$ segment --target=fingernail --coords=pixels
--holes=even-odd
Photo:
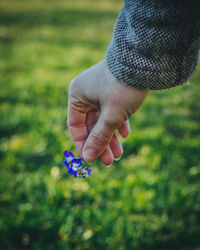
[[[118,161],[122,158],[120,157],[118,158],[114,158],[115,161]]]
[[[110,165],[106,165],[107,168],[109,168],[113,165],[111,163]]]
[[[83,158],[84,158],[86,162],[91,162],[91,161],[95,160],[96,156],[96,151],[94,149],[88,148],[87,150],[83,152]]]
[[[131,127],[130,129],[130,124],[131,123],[127,122],[127,127],[130,133]]]

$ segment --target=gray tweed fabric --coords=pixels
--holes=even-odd
[[[135,86],[139,88],[153,90],[170,88],[177,85],[184,83],[196,68],[197,64],[200,46],[200,0],[181,1],[171,0],[125,0],[124,5],[117,19],[112,39],[107,49],[105,57],[106,64],[113,75],[124,84]]]

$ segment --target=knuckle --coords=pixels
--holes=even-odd
[[[104,122],[105,126],[106,127],[110,129],[114,130],[120,125],[122,121],[121,121],[120,117],[107,116],[104,118]]]
[[[110,142],[110,138],[109,138],[106,136],[102,134],[98,134],[95,132],[94,131],[91,135],[92,143],[93,141],[96,145],[101,146],[105,146]]]
[[[74,77],[70,82],[70,84],[71,86],[76,85],[78,81],[78,77]]]
[[[73,78],[70,82],[70,91],[71,93],[76,92],[76,90],[80,88],[81,86],[80,82],[81,82],[79,79],[78,75],[77,77]]]

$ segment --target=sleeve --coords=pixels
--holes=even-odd
[[[157,90],[165,89],[182,84],[191,76],[197,65],[200,46],[200,0],[192,0],[184,2],[184,0],[124,0],[124,5],[119,15],[115,25],[114,33],[106,52],[105,59],[106,65],[113,75],[116,78],[122,83],[126,85],[132,85],[142,89]]]

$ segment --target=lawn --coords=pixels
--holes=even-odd
[[[185,85],[164,91],[151,91],[146,101],[139,111],[130,119],[132,134],[125,140],[121,139],[124,149],[124,156],[109,169],[105,168],[98,160],[91,165],[92,176],[86,180],[82,178],[75,179],[67,174],[66,169],[62,164],[63,158],[62,152],[66,149],[76,152],[66,126],[68,85],[71,79],[89,67],[103,59],[108,44],[111,38],[115,21],[122,4],[120,0],[103,0],[99,1],[87,0],[54,0],[1,0],[0,5],[0,243],[1,249],[58,250],[73,249],[77,250],[110,249],[128,250],[133,249],[164,249],[199,250],[200,214],[200,104],[199,100],[200,84],[200,63],[195,73]]]

